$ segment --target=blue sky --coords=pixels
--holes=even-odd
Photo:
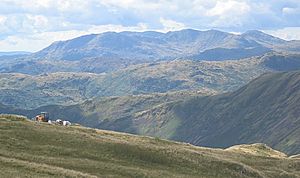
[[[155,30],[163,32],[188,28],[192,28],[201,30],[214,29],[237,33],[241,33],[253,29],[257,29],[282,38],[290,40],[295,39],[300,39],[300,0],[77,0],[76,0],[0,0],[0,51],[11,51],[15,50],[36,51],[45,47],[55,41],[73,38],[81,35],[93,33],[99,33],[107,31],[122,31],[126,30],[137,31]]]

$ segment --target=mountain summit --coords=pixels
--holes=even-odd
[[[70,40],[54,42],[54,43],[42,50],[22,58],[8,59],[1,59],[0,73],[9,73],[13,72],[29,74],[37,74],[55,72],[87,72],[98,73],[115,71],[135,64],[150,63],[159,61],[180,60],[190,59],[193,60],[201,60],[216,61],[240,59],[250,57],[262,55],[272,51],[281,52],[297,52],[300,48],[300,41],[286,41],[272,36],[259,31],[249,31],[243,34],[238,35],[215,30],[201,31],[189,29],[178,31],[173,31],[165,33],[151,31],[139,32],[133,32],[127,31],[118,33],[114,32],[109,32],[98,34],[93,34],[81,36]]]

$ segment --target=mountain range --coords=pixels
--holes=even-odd
[[[280,39],[256,30],[248,31],[239,35],[229,33],[215,30],[201,31],[188,29],[184,30],[164,33],[150,31],[142,32],[109,32],[98,34],[87,35],[65,41],[59,41],[54,43],[42,50],[27,56],[8,60],[2,59],[1,62],[0,72],[14,72],[28,74],[38,74],[54,72],[84,72],[101,73],[114,71],[136,64],[150,63],[160,61],[180,59],[205,60],[219,60],[238,59],[262,55],[271,52],[299,52],[300,46],[300,41],[288,41]]]
[[[284,46],[292,46],[293,41],[287,41],[271,36],[259,31],[248,31],[240,35],[236,35],[216,30],[200,31],[189,29],[176,31],[165,33],[153,32],[149,31],[143,32],[119,32],[121,33],[110,32],[99,34],[88,35],[65,41],[56,42],[44,49],[32,55],[31,58],[57,60],[69,60],[71,61],[82,60],[82,58],[97,57],[108,57],[134,59],[153,60],[164,60],[173,59],[190,56],[197,56],[208,50],[217,49],[249,50],[249,54],[239,58],[243,58],[258,55],[260,55],[272,50],[282,50]],[[218,57],[224,59],[234,59],[230,56]],[[300,46],[293,46],[296,52]],[[213,57],[209,57],[208,60],[215,60]],[[252,55],[250,51],[254,51]]]

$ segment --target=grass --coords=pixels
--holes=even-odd
[[[174,140],[188,142],[197,145],[219,148],[226,148],[236,144],[251,143],[264,143],[289,155],[300,153],[300,114],[299,110],[300,104],[300,71],[292,71],[290,72],[282,72],[265,74],[251,82],[247,85],[234,92],[211,96],[199,97],[194,97],[179,101],[168,103],[155,108],[149,109],[141,114],[132,119],[136,124],[138,128],[149,128],[153,125],[159,125],[156,130],[152,132],[148,131],[140,134],[146,134]],[[155,135],[164,132],[169,129],[173,131],[172,135],[165,134],[159,135]],[[172,124],[172,122],[178,123],[180,124]]]
[[[283,153],[272,149],[265,144],[263,144],[257,143],[259,144],[245,145],[237,145],[229,148],[226,150],[229,150],[241,152],[262,156],[277,157],[287,157],[287,155]]]
[[[198,147],[183,143],[167,141],[156,138],[138,136],[108,131],[86,128],[78,126],[65,127],[34,122],[25,120],[20,117],[8,116],[0,116],[0,168],[1,174],[5,177],[119,177],[206,177],[210,178],[243,177],[299,177],[300,173],[300,160],[288,158],[274,158],[267,156],[258,156],[232,151],[217,149],[210,149]]]

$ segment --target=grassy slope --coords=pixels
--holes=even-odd
[[[140,128],[152,126],[152,129],[141,132],[144,134],[158,136],[171,139],[184,141],[198,145],[203,145],[211,147],[227,147],[231,145],[244,143],[263,142],[275,148],[290,154],[295,154],[300,152],[300,115],[299,111],[300,103],[300,71],[271,74],[266,74],[253,81],[249,84],[234,92],[220,95],[204,97],[196,97],[180,102],[171,103],[139,114],[134,120],[136,124],[140,124]],[[166,135],[165,130],[171,127],[174,131],[172,135]]]
[[[192,146],[188,144],[171,142],[154,138],[137,136],[107,131],[85,128],[78,126],[64,127],[32,122],[22,118],[1,116],[0,123],[0,167],[1,175],[8,177],[101,177],[211,177],[215,178],[238,177],[260,177],[297,178],[300,174],[300,160],[289,158],[283,156],[276,158],[268,156],[261,156],[242,153],[235,151],[215,149],[210,149]]]

